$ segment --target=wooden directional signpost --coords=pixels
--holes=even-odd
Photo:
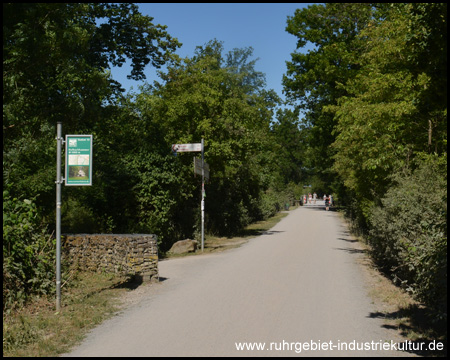
[[[202,185],[201,208],[201,246],[202,252],[204,249],[204,199],[206,195],[204,186],[205,182],[205,178],[209,180],[209,166],[204,160],[204,140],[202,139],[201,143],[181,144],[172,144],[172,150],[174,153],[183,152],[201,152],[201,159],[194,158],[194,173],[198,174],[202,176]]]

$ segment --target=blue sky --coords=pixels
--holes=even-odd
[[[302,3],[204,3],[140,3],[138,8],[142,14],[152,16],[154,24],[168,25],[166,31],[184,45],[176,51],[182,57],[192,57],[196,46],[202,46],[214,38],[223,42],[225,53],[235,48],[253,47],[253,59],[259,58],[255,65],[255,69],[266,74],[267,89],[273,89],[284,99],[282,95],[282,77],[286,70],[286,61],[290,61],[292,52],[296,51],[297,38],[285,31],[287,18],[294,15],[296,9],[306,7],[310,4]],[[128,92],[132,86],[134,91],[138,91],[138,86],[144,83],[126,79],[126,75],[130,73],[130,67],[125,65],[121,68],[112,68],[112,77],[121,83]],[[157,79],[156,70],[149,65],[145,68],[146,81],[150,83]],[[300,49],[301,53],[307,49]]]

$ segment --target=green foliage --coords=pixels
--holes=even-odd
[[[231,234],[241,229],[260,215],[258,209],[260,197],[271,183],[274,166],[271,152],[273,145],[270,129],[273,108],[277,103],[277,98],[272,92],[263,90],[264,76],[254,69],[254,61],[249,60],[253,49],[235,49],[227,55],[223,55],[223,46],[221,42],[214,40],[202,46],[197,47],[195,56],[191,59],[187,58],[168,67],[167,72],[159,74],[165,83],[156,82],[144,92],[136,97],[136,106],[147,126],[158,131],[164,139],[166,153],[171,144],[200,142],[203,137],[205,144],[205,160],[210,166],[211,179],[206,187],[207,229],[217,234]],[[185,170],[186,178],[192,178],[192,154],[179,154],[177,158]],[[200,200],[188,186],[186,196]],[[174,207],[179,197],[175,196],[172,203],[166,204],[165,209]],[[167,175],[165,181],[179,175],[179,169],[177,174]],[[172,226],[168,218],[161,218]],[[183,186],[180,182],[174,182],[179,186]],[[200,194],[198,187],[196,193]]]
[[[403,285],[417,295],[419,299],[438,310],[446,317],[447,294],[447,157],[425,156],[423,160],[417,161],[417,168],[413,170],[408,169],[398,172],[393,175],[394,184],[382,199],[382,206],[373,208],[370,215],[371,230],[369,240],[372,247],[374,257]]]
[[[271,187],[262,194],[260,198],[260,202],[258,206],[258,210],[260,214],[257,219],[260,220],[265,220],[271,217],[276,215],[279,211],[284,210],[286,204],[293,205],[295,200],[300,199],[303,192],[303,187],[292,182],[290,183],[279,188]]]
[[[66,201],[62,202],[61,214],[62,214],[61,222],[61,226],[65,233],[93,233],[98,232],[98,228],[96,225],[95,217],[92,210],[86,207],[79,199],[75,198],[69,197]]]
[[[63,192],[63,231],[125,231],[133,222],[134,196],[129,195],[135,178],[127,173],[128,168],[122,164],[122,153],[134,150],[132,146],[137,130],[133,127],[136,123],[127,119],[118,105],[123,91],[106,70],[112,65],[121,66],[128,57],[132,64],[131,79],[145,79],[144,68],[148,63],[158,68],[169,60],[169,56],[180,44],[165,31],[166,27],[152,24],[152,18],[140,14],[136,4],[76,3],[3,3],[3,186],[8,189],[4,196],[4,304],[26,299],[28,295],[48,291],[50,266],[54,252],[49,250],[53,245],[46,232],[47,225],[50,230],[55,227],[55,159],[56,155],[55,126],[57,121],[63,121],[63,133],[90,133],[94,135],[95,187],[88,189],[65,188]]]
[[[278,193],[271,189],[270,189],[265,192],[261,198],[261,203],[259,207],[261,213],[260,217],[264,220],[269,218],[273,216],[283,208],[283,199],[281,199]]]
[[[8,190],[3,190],[3,307],[10,308],[25,302],[32,295],[39,295],[48,294],[54,287],[53,277],[55,262],[54,240],[46,233],[46,229],[41,225],[39,215],[33,199],[24,199],[12,198]]]
[[[333,131],[336,124],[332,114],[323,111],[324,106],[335,104],[340,97],[347,95],[346,90],[338,85],[354,77],[360,68],[359,61],[360,56],[365,46],[365,42],[357,38],[359,32],[375,14],[375,10],[371,4],[351,3],[329,3],[325,4],[315,4],[296,11],[294,16],[288,18],[286,31],[298,38],[297,50],[307,45],[312,45],[313,49],[303,52],[295,52],[291,54],[292,61],[287,62],[287,71],[283,79],[284,90],[289,101],[304,112],[302,135],[304,139],[306,148],[303,162],[306,168],[314,169],[314,173],[327,183],[331,183],[334,177],[332,169],[334,151],[330,146],[334,141],[336,135]]]
[[[330,105],[324,109],[333,113],[337,122],[335,129],[336,139],[332,146],[335,151],[333,168],[339,175],[347,188],[353,192],[359,200],[359,210],[362,214],[363,219],[367,220],[368,211],[387,190],[390,185],[389,175],[399,167],[405,166],[420,152],[434,150],[441,154],[446,148],[446,100],[430,106],[436,99],[431,100],[430,88],[442,85],[442,79],[433,79],[436,68],[431,71],[428,67],[418,68],[411,59],[416,58],[421,51],[413,40],[420,34],[414,35],[411,23],[413,5],[395,5],[390,12],[388,19],[374,27],[372,22],[357,37],[368,41],[364,52],[360,57],[361,68],[356,76],[340,86],[349,94],[339,98],[336,106]]]
[[[306,176],[304,166],[304,156],[306,149],[306,141],[304,133],[300,129],[298,109],[294,111],[286,109],[277,111],[277,121],[272,124],[272,132],[275,151],[277,155],[276,158],[277,173],[279,174],[283,183],[293,182],[298,183]]]
[[[64,133],[78,133],[82,131],[93,131],[108,115],[104,105],[114,103],[121,94],[120,86],[112,79],[107,71],[111,64],[120,66],[128,57],[132,62],[132,79],[144,79],[144,66],[150,62],[157,68],[166,62],[179,43],[166,32],[164,26],[153,25],[150,17],[139,14],[136,4],[40,3],[3,3],[3,10],[3,162],[4,183],[11,183],[12,196],[23,195],[30,198],[40,194],[36,201],[46,216],[51,217],[49,204],[53,196],[55,147],[55,126],[57,121],[64,121],[63,127]]]
[[[446,233],[434,194],[427,195],[422,208],[409,207],[419,192],[413,183],[442,195],[442,175],[427,183],[424,168],[434,169],[434,159],[414,163],[419,154],[433,152],[445,156],[447,143],[446,74],[446,4],[314,4],[288,18],[286,31],[298,37],[298,49],[310,43],[315,47],[306,54],[293,52],[283,82],[288,100],[297,109],[280,111],[273,117],[280,100],[272,90],[265,90],[265,76],[257,70],[252,48],[234,49],[225,55],[222,42],[214,40],[197,47],[193,57],[182,59],[172,53],[180,44],[166,32],[166,26],[154,25],[151,17],[140,15],[135,4],[42,3],[24,4],[3,4],[3,168],[4,202],[4,299],[11,303],[29,293],[48,292],[51,255],[44,255],[53,245],[45,230],[54,226],[55,122],[63,120],[63,133],[88,133],[94,136],[94,171],[92,188],[66,187],[63,192],[63,232],[156,232],[163,252],[179,239],[198,235],[200,226],[200,178],[193,178],[192,159],[196,154],[184,153],[173,156],[170,152],[171,144],[205,141],[205,160],[210,166],[210,180],[206,185],[206,230],[219,235],[232,235],[253,221],[267,218],[303,193],[302,184],[313,184],[313,192],[336,193],[336,199],[350,207],[359,222],[371,230],[371,238],[378,258],[385,261],[423,299],[439,308],[444,289],[441,284]],[[168,63],[167,70],[159,72],[161,80],[145,86],[138,95],[121,96],[123,92],[107,71],[111,65],[122,65],[128,57],[132,63],[131,79],[145,79],[144,68],[148,63],[157,68]],[[417,237],[405,232],[410,224],[404,215],[414,218]],[[410,168],[412,163],[417,169],[401,176],[397,169]],[[394,214],[403,236],[388,221]]]
[[[192,168],[183,167],[179,160],[167,151],[167,155],[160,155],[156,153],[140,153],[129,158],[130,168],[137,176],[137,180],[132,190],[136,198],[136,215],[135,220],[136,226],[132,230],[137,232],[157,234],[160,251],[167,251],[174,242],[192,235],[194,224],[193,218],[195,213],[196,207],[192,200],[196,190],[200,188],[194,185]]]

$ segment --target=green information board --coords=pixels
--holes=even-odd
[[[92,186],[92,149],[93,139],[92,135],[66,135],[65,146],[65,185],[70,186]]]

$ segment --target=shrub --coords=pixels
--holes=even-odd
[[[193,201],[194,195],[199,195],[200,189],[194,183],[194,178],[190,167],[183,167],[180,160],[168,154],[162,155],[155,152],[151,153],[142,152],[130,160],[130,168],[137,180],[132,190],[136,197],[136,225],[128,231],[158,234],[158,247],[163,252],[169,249],[175,241],[192,236],[193,230],[193,215],[195,207],[198,203]]]
[[[392,274],[395,279],[416,295],[418,299],[440,312],[441,315],[446,316],[447,292],[447,171],[446,158],[434,156],[425,156],[416,162],[417,167],[414,171],[408,170],[397,173],[393,176],[394,184],[387,192],[382,201],[382,206],[373,208],[369,217],[371,228],[369,239],[375,259]]]
[[[7,189],[3,193],[3,308],[10,308],[25,302],[31,295],[40,294],[48,294],[54,287],[53,279],[55,264],[55,244],[51,237],[40,224],[37,209],[33,199],[24,199],[12,198]]]
[[[260,212],[260,220],[265,220],[273,216],[282,209],[282,199],[280,200],[279,194],[271,189],[270,189],[261,195],[259,210]]]
[[[97,224],[97,218],[94,214],[92,210],[88,208],[85,204],[77,199],[72,197],[68,197],[67,201],[63,201],[62,206],[62,222],[61,226],[64,233],[92,233],[99,232],[99,228]]]

